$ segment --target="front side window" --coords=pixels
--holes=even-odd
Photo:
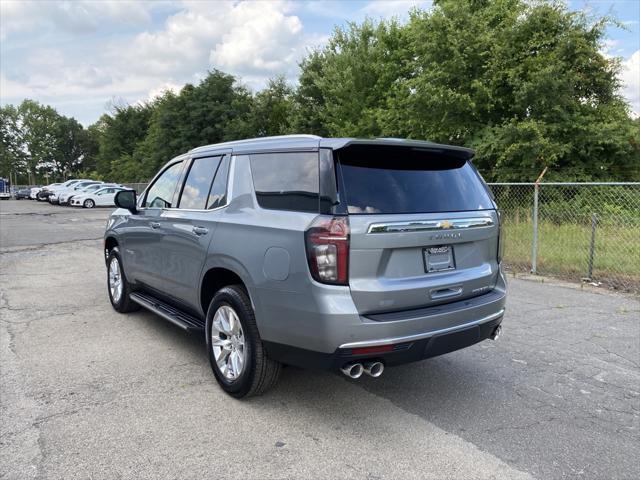
[[[147,192],[143,206],[149,208],[171,208],[174,194],[177,184],[179,180],[183,164],[182,162],[177,162],[166,169],[156,180],[152,185]]]
[[[194,159],[186,179],[179,204],[179,208],[188,209],[205,209],[214,176],[220,163],[221,156],[198,158]]]
[[[258,202],[261,207],[269,209],[314,212],[319,212],[319,179],[318,152],[301,152],[299,153],[284,153],[252,154],[250,160],[255,191]]]

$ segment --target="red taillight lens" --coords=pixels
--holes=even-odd
[[[368,347],[357,348],[352,350],[351,355],[359,355],[368,354],[366,355],[374,354],[392,352],[394,349],[394,345],[384,345],[380,346]]]
[[[322,283],[341,285],[348,285],[349,232],[348,217],[335,217],[319,216],[313,222],[306,232],[305,237],[307,255],[310,271],[315,280]]]

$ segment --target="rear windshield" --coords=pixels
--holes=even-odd
[[[354,149],[346,149],[338,155],[342,179],[342,199],[346,201],[349,214],[375,214],[430,213],[483,210],[493,208],[489,194],[474,168],[464,159],[452,157],[436,152],[419,151],[403,148],[361,148]]]

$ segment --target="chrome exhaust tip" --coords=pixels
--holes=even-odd
[[[347,364],[341,368],[342,373],[351,378],[356,379],[361,377],[364,371],[364,366],[360,363],[351,363]]]
[[[368,362],[364,364],[364,372],[370,376],[376,378],[381,376],[384,370],[384,363],[377,361],[373,362]]]
[[[490,339],[495,341],[496,340],[500,337],[502,329],[501,325],[498,325],[491,334]]]

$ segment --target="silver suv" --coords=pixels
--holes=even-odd
[[[282,365],[339,370],[354,379],[364,374],[379,376],[386,366],[402,364],[450,352],[498,335],[504,311],[506,286],[501,267],[500,217],[487,187],[471,163],[473,150],[421,141],[389,139],[330,139],[305,134],[230,142],[197,148],[166,163],[141,196],[130,190],[119,192],[115,201],[119,208],[110,217],[104,238],[110,302],[117,311],[126,313],[142,306],[185,330],[205,332],[209,358],[216,379],[224,390],[235,397],[259,394],[276,382]]]

